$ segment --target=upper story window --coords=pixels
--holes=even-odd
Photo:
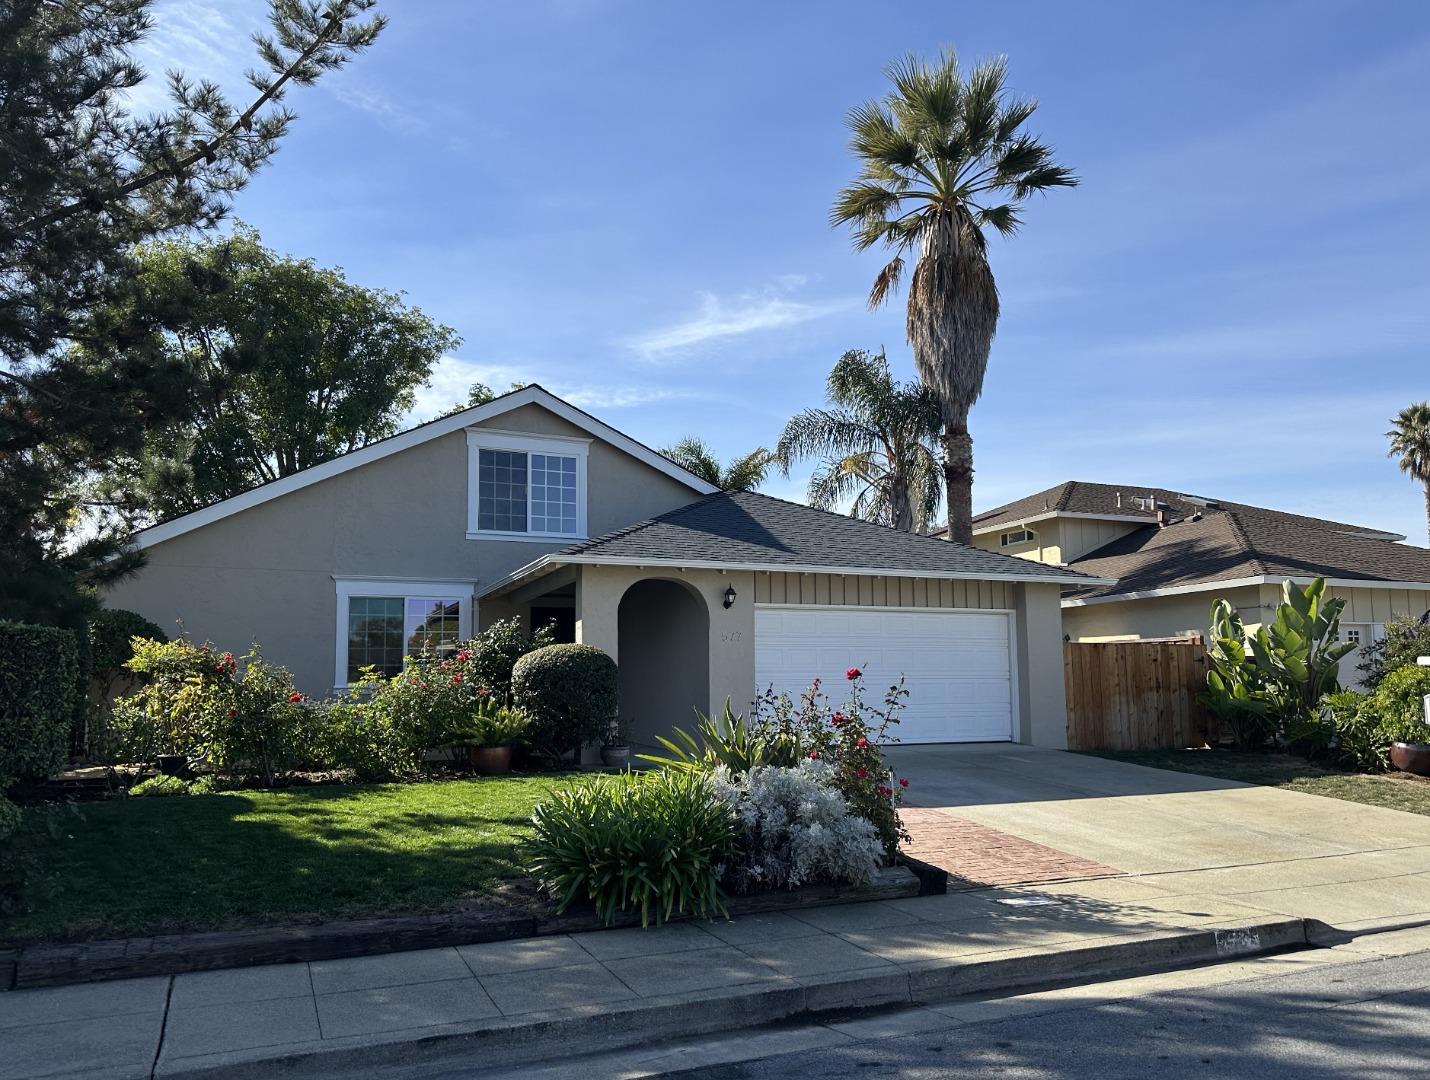
[[[510,539],[534,539],[583,538],[586,534],[586,465],[589,440],[474,429],[468,431],[469,465],[468,538],[488,536]]]
[[[1000,539],[1000,546],[1006,547],[1034,541],[1037,535],[1031,530],[1024,529],[1002,533]]]

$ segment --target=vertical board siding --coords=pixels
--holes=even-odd
[[[1206,670],[1204,648],[1199,640],[1180,641],[1086,643],[1064,642],[1068,743],[1070,750],[1136,750],[1175,749],[1205,745],[1219,730],[1214,717],[1195,698],[1205,686]]]
[[[944,608],[1007,609],[1012,607],[1014,599],[1010,583],[996,581],[935,579],[779,572],[761,573],[755,575],[755,603],[787,605]]]

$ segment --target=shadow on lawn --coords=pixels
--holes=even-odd
[[[300,792],[242,792],[164,799],[135,799],[83,806],[56,838],[38,832],[23,838],[42,857],[44,870],[26,910],[0,924],[0,944],[42,940],[67,940],[313,921],[384,914],[453,910],[489,905],[499,884],[526,877],[517,844],[528,834],[529,806],[541,792],[517,795],[510,789],[438,787],[443,806],[414,805],[416,785],[307,789]]]

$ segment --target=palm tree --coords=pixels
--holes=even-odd
[[[1420,402],[1404,408],[1392,422],[1394,428],[1386,434],[1390,441],[1388,456],[1398,457],[1400,469],[1424,486],[1427,521],[1427,533],[1430,533],[1430,403]]]
[[[1021,224],[1020,207],[1031,194],[1078,183],[1071,171],[1053,162],[1050,148],[1021,129],[1037,108],[1037,101],[1009,98],[1005,86],[1007,66],[1003,56],[979,61],[964,79],[953,51],[945,51],[934,65],[910,56],[886,69],[894,90],[881,101],[869,102],[850,112],[851,146],[863,165],[858,179],[840,192],[830,216],[833,225],[852,225],[856,250],[882,245],[896,253],[874,280],[869,305],[879,307],[899,285],[908,253],[917,251],[908,297],[906,330],[918,373],[939,399],[943,417],[943,473],[949,508],[949,539],[971,543],[972,442],[967,425],[969,411],[980,395],[999,312],[998,294],[987,256],[984,226],[1011,237]]]
[[[849,515],[906,531],[926,531],[935,518],[940,498],[941,474],[934,446],[942,424],[942,411],[932,391],[915,381],[900,385],[892,377],[885,354],[850,349],[838,360],[827,379],[827,397],[832,409],[807,409],[789,420],[774,453],[786,476],[795,460],[811,456],[824,459],[809,481],[809,504],[828,510],[851,499]]]
[[[662,449],[660,453],[707,482],[725,491],[753,491],[763,483],[773,462],[774,455],[767,449],[760,447],[743,456],[732,459],[728,466],[722,467],[709,446],[702,439],[688,435],[672,447]]]

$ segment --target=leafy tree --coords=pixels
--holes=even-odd
[[[98,487],[102,505],[159,517],[178,515],[309,467],[395,433],[437,360],[459,341],[452,331],[402,303],[400,295],[351,284],[340,271],[279,255],[264,247],[255,231],[240,228],[231,238],[207,241],[170,241],[144,247],[137,256],[136,287],[152,307],[173,304],[188,292],[195,266],[225,281],[225,287],[185,304],[183,321],[161,336],[167,365],[191,373],[195,383],[188,413],[176,422],[149,434],[140,451],[107,470]]]
[[[1419,657],[1430,656],[1430,623],[1426,619],[1430,611],[1418,618],[1402,616],[1393,618],[1384,625],[1384,638],[1361,645],[1357,651],[1359,659],[1358,670],[1367,693],[1373,692],[1389,673],[1407,665],[1416,665]]]
[[[935,518],[940,498],[940,469],[933,446],[941,428],[942,414],[934,392],[916,382],[901,384],[893,379],[885,354],[852,349],[843,354],[828,376],[826,397],[832,408],[806,410],[789,420],[776,447],[776,457],[786,476],[795,460],[814,456],[823,459],[809,482],[808,496],[811,506],[829,510],[852,498],[849,515],[906,531],[926,531]]]
[[[122,555],[123,536],[108,533],[75,536],[74,479],[119,454],[137,449],[147,431],[160,427],[188,395],[187,377],[154,342],[183,312],[120,301],[131,288],[131,248],[156,237],[212,226],[227,210],[229,198],[273,155],[294,118],[281,103],[290,85],[306,86],[372,43],[384,24],[380,16],[367,17],[374,0],[335,0],[324,7],[301,0],[270,0],[271,34],[254,38],[262,69],[248,73],[255,95],[245,107],[232,104],[212,82],[169,73],[171,107],[155,115],[134,115],[126,96],[146,75],[130,57],[152,28],[152,0],[9,0],[0,7],[0,297],[0,607],[8,616],[79,625],[92,603],[83,586],[131,571],[138,555]],[[195,274],[191,297],[213,285]]]
[[[1427,530],[1430,531],[1430,402],[1420,402],[1404,408],[1392,422],[1392,430],[1386,433],[1390,443],[1389,456],[1398,458],[1401,470],[1423,485],[1427,520]]]
[[[687,436],[671,447],[663,448],[660,453],[707,482],[725,491],[754,491],[764,482],[775,456],[763,446],[741,456],[732,458],[728,465],[722,466],[709,446],[698,437]]]
[[[949,539],[972,543],[972,441],[968,429],[968,412],[980,396],[999,313],[998,293],[987,257],[985,226],[1011,237],[1021,224],[1020,207],[1032,194],[1078,183],[1071,171],[1053,162],[1050,148],[1022,130],[1038,103],[1010,97],[1006,89],[1006,58],[982,59],[964,78],[952,50],[931,64],[911,55],[886,69],[894,90],[883,99],[856,107],[848,116],[852,148],[862,165],[858,179],[840,193],[830,214],[833,225],[852,225],[856,250],[881,245],[895,253],[876,278],[869,297],[870,307],[880,306],[898,287],[910,252],[915,260],[907,301],[907,335],[919,375],[940,400],[943,422],[943,470],[949,513]]]

